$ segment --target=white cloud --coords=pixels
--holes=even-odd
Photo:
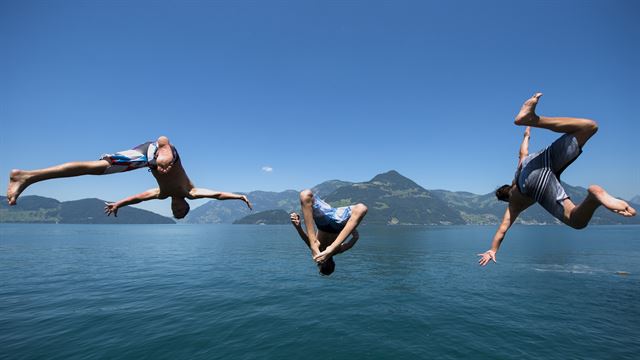
[[[264,166],[262,167],[262,171],[263,171],[267,173],[269,173],[273,172],[273,168],[269,166]]]

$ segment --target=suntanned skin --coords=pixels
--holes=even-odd
[[[305,190],[300,193],[301,206],[307,232],[302,228],[299,215],[295,212],[290,214],[291,221],[300,236],[305,242],[310,249],[312,258],[317,264],[321,264],[333,256],[344,252],[352,248],[359,239],[359,235],[356,229],[366,214],[368,209],[364,204],[356,204],[351,207],[351,216],[340,233],[336,234],[315,229],[313,217],[313,193],[309,190]],[[352,236],[349,241],[345,241],[350,235]]]
[[[189,207],[184,198],[191,199],[209,198],[221,200],[235,199],[244,201],[251,210],[252,206],[245,195],[222,192],[201,188],[196,188],[188,177],[179,159],[173,163],[173,154],[169,139],[164,136],[158,137],[157,169],[152,169],[151,171],[158,184],[157,188],[151,189],[113,203],[106,203],[105,213],[117,215],[118,209],[125,206],[142,202],[147,200],[172,198],[172,210],[176,218],[183,218],[188,211]],[[9,205],[15,205],[19,196],[28,186],[41,181],[58,178],[72,177],[86,175],[104,175],[105,170],[111,165],[108,160],[98,160],[97,161],[75,162],[66,163],[48,168],[36,170],[12,170],[10,174],[10,181],[7,192],[7,198]]]
[[[524,103],[514,122],[517,125],[526,126],[524,137],[520,149],[518,168],[528,153],[528,149],[530,133],[530,127],[544,128],[555,132],[572,134],[578,142],[581,149],[597,131],[598,127],[595,121],[587,119],[537,116],[535,110],[542,93],[537,93]],[[588,189],[588,195],[582,203],[576,205],[569,199],[565,199],[562,204],[564,208],[564,216],[562,220],[565,224],[577,229],[581,229],[587,226],[594,212],[599,206],[603,206],[613,212],[626,217],[635,216],[636,210],[624,201],[613,197],[598,185],[591,185]],[[535,203],[533,199],[521,193],[513,181],[511,186],[507,209],[493,239],[491,249],[480,254],[479,264],[485,266],[491,261],[496,262],[496,254],[508,230],[515,221],[519,214]]]
[[[316,240],[315,245],[320,250],[324,250],[333,243],[339,234],[328,233],[318,230],[316,233]],[[314,253],[308,237],[301,225],[300,215],[294,212],[290,214],[290,219],[292,224],[295,228],[302,239],[312,251],[312,258],[314,257]],[[357,230],[354,230],[351,234],[351,239],[342,243],[333,255],[336,255],[344,252],[352,248],[359,239],[359,234]]]

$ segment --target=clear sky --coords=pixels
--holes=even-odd
[[[640,2],[634,1],[55,1],[0,1],[0,133],[1,173],[7,175],[11,168],[39,168],[74,160],[95,160],[103,153],[123,150],[166,134],[178,148],[188,173],[197,186],[227,191],[302,189],[330,179],[365,181],[382,172],[394,169],[425,187],[486,193],[512,180],[523,129],[511,123],[522,102],[536,91],[544,92],[538,112],[547,115],[591,117],[600,123],[600,131],[589,143],[581,157],[563,174],[563,180],[575,185],[600,184],[616,196],[629,198],[640,193],[639,126],[640,70]],[[49,196],[65,201],[93,196],[113,201],[155,186],[153,176],[141,170],[117,175],[51,181],[33,185],[23,194]],[[558,135],[537,129],[532,132],[531,151],[548,145]],[[169,215],[167,203],[157,202],[144,207]],[[6,188],[9,176],[3,175],[0,186]]]

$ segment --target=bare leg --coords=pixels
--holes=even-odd
[[[366,214],[369,209],[363,204],[357,204],[352,206],[351,215],[344,228],[340,232],[334,241],[334,244],[340,244],[345,241],[348,236],[353,232],[360,223]]]
[[[586,142],[597,132],[598,127],[596,122],[588,119],[565,117],[551,117],[539,116],[535,114],[535,109],[539,100],[542,95],[541,93],[537,93],[526,101],[523,105],[519,113],[516,117],[514,122],[516,125],[529,126],[548,129],[555,132],[571,134],[575,136],[580,147],[583,147]]]
[[[316,256],[320,252],[319,247],[319,243],[316,234],[314,226],[313,213],[313,193],[309,190],[305,190],[300,193],[301,210],[302,211],[306,229],[306,232],[309,239],[309,246],[312,252],[312,256]]]
[[[7,191],[7,198],[9,205],[15,205],[18,197],[27,187],[37,182],[57,178],[72,177],[84,175],[102,175],[106,169],[111,165],[107,160],[96,160],[98,161],[75,162],[71,162],[43,169],[33,170],[28,171],[15,169],[10,172],[10,182]]]
[[[595,211],[600,205],[604,206],[611,211],[620,215],[627,217],[635,216],[636,212],[629,204],[622,200],[613,197],[598,185],[591,185],[588,190],[589,192],[587,198],[580,204],[576,206],[567,198],[563,204],[565,208],[565,223],[570,226],[577,229],[581,229],[587,226]]]

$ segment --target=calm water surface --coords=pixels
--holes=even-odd
[[[496,227],[362,227],[360,242],[348,253],[336,257],[336,272],[330,277],[320,277],[303,242],[290,226],[194,225],[28,225],[0,224],[0,359],[253,359],[257,358],[312,359],[390,358],[395,359],[637,359],[640,352],[640,226],[595,226],[582,231],[553,226],[516,226],[511,230],[498,257],[498,263],[479,269],[475,254],[487,249]],[[620,270],[630,275],[615,275]]]

